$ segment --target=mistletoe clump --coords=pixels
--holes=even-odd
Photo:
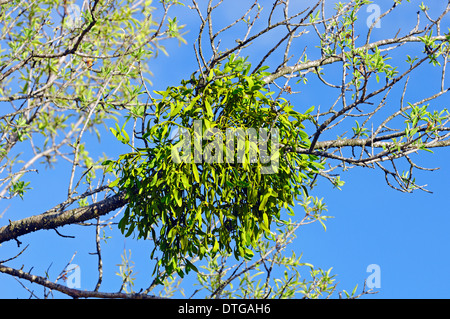
[[[159,249],[158,266],[163,266],[169,274],[175,271],[182,275],[195,267],[187,258],[195,256],[202,258],[206,255],[213,256],[218,253],[234,253],[236,258],[252,258],[253,251],[261,237],[272,238],[271,226],[274,222],[283,223],[282,209],[293,215],[294,201],[305,193],[307,184],[321,166],[316,156],[295,153],[297,148],[308,148],[310,143],[302,122],[310,118],[308,114],[295,111],[288,101],[280,98],[274,100],[266,89],[263,79],[266,74],[263,68],[249,75],[250,65],[243,59],[232,57],[223,65],[219,65],[206,74],[194,75],[179,85],[158,93],[161,97],[155,101],[155,116],[145,120],[146,132],[140,136],[146,147],[134,148],[133,152],[121,155],[117,161],[107,162],[118,172],[119,177],[112,185],[127,193],[128,205],[119,224],[120,229],[128,236],[136,231],[138,238],[150,238],[156,243],[151,258]],[[111,130],[121,142],[129,144],[129,138],[124,129],[118,127]]]

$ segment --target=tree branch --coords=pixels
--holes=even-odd
[[[0,228],[0,243],[15,239],[23,235],[36,231],[44,229],[52,229],[66,225],[81,222],[95,218],[99,216],[105,215],[127,204],[126,193],[118,193],[118,194],[88,206],[76,208],[74,209],[62,212],[58,211],[51,211],[38,215],[33,216],[16,221],[10,221],[9,225]]]
[[[264,78],[265,83],[271,83],[278,78],[282,77],[282,76],[305,70],[312,68],[316,68],[320,66],[330,64],[339,61],[343,61],[343,54],[337,55],[303,63],[292,66],[283,67],[278,70],[274,73]],[[356,52],[360,50],[364,51],[376,48],[382,46],[412,42],[423,42],[420,38],[416,36],[407,36],[400,38],[396,38],[381,40],[361,47],[356,49]],[[434,41],[445,41],[447,40],[446,36],[436,36],[431,38]]]
[[[0,272],[16,277],[27,280],[33,283],[36,283],[47,288],[58,291],[74,298],[104,298],[127,299],[159,299],[160,297],[149,295],[137,293],[133,294],[127,293],[112,293],[93,291],[89,291],[81,290],[70,288],[64,285],[55,283],[48,280],[43,277],[35,275],[32,275],[26,272],[9,267],[0,264]]]

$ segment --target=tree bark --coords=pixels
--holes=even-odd
[[[0,243],[2,243],[14,239],[16,239],[20,236],[36,231],[44,229],[54,229],[66,225],[81,222],[95,218],[99,216],[105,215],[127,204],[127,201],[125,193],[118,193],[118,194],[88,206],[76,208],[66,211],[52,211],[22,219],[17,221],[10,221],[9,225],[0,228]]]
[[[138,293],[112,293],[93,291],[80,290],[76,289],[70,288],[64,285],[52,282],[43,277],[29,274],[21,270],[11,268],[0,264],[0,272],[4,273],[41,285],[50,289],[58,291],[74,298],[107,298],[111,299],[115,298],[126,299],[162,299],[156,296]]]

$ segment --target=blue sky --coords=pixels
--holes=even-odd
[[[357,283],[360,288],[369,274],[366,270],[370,264],[379,265],[381,272],[379,293],[367,298],[449,298],[450,266],[449,233],[450,217],[448,206],[450,175],[450,150],[435,149],[433,154],[425,152],[415,157],[420,165],[427,167],[441,167],[437,172],[416,172],[419,184],[426,184],[433,194],[417,191],[412,194],[406,194],[393,190],[386,184],[383,173],[379,170],[355,168],[343,173],[340,178],[346,182],[340,191],[322,179],[311,194],[324,199],[328,209],[327,214],[335,217],[327,221],[326,232],[318,223],[301,227],[297,233],[297,240],[286,249],[303,255],[302,260],[324,269],[333,268],[332,274],[337,274],[338,290],[352,290]],[[53,231],[44,231],[27,235],[20,239],[24,245],[30,244],[30,248],[19,258],[8,264],[15,267],[25,264],[24,271],[34,267],[32,273],[42,275],[48,268],[51,278],[55,278],[76,252],[73,262],[81,267],[81,289],[93,289],[97,277],[97,258],[89,253],[95,251],[94,227],[67,226],[59,230],[64,235],[76,235],[76,239],[62,239]],[[169,85],[177,85],[181,79],[187,78],[198,66],[191,46],[197,35],[198,19],[192,11],[182,7],[174,13],[189,32],[186,36],[187,46],[167,41],[166,46],[169,56],[160,55],[157,59],[149,62],[154,90],[164,89]],[[45,211],[65,198],[70,167],[61,160],[54,170],[48,170],[29,177],[36,187],[22,201],[17,199],[10,203],[2,204],[0,212],[11,204],[11,207],[0,221],[3,226],[8,219],[15,220]],[[136,288],[147,288],[152,269],[149,260],[151,242],[124,239],[114,227],[106,232],[113,237],[102,248],[104,265],[115,265],[121,262],[120,256],[124,249],[131,249],[137,275]],[[405,33],[415,25],[419,1],[412,1],[407,10],[382,21],[381,27],[373,31],[373,40],[394,36],[399,27]],[[311,77],[309,84],[297,86],[301,94],[290,97],[297,110],[307,109],[312,105],[326,105],[337,96],[324,94],[318,81]],[[412,78],[407,97],[413,102],[437,89],[440,78],[435,77],[440,73],[426,64]],[[94,137],[90,142],[92,153],[116,155],[127,150],[119,145],[109,132],[104,131],[100,145]],[[0,274],[0,298],[17,297],[25,298],[30,295],[15,279]],[[102,291],[118,291],[121,281],[116,274],[117,267],[105,266]],[[235,17],[239,13],[234,6],[248,1],[228,1],[216,21],[221,26]],[[276,37],[276,31],[253,47],[248,53],[251,61],[258,61],[266,45]],[[12,241],[2,244],[1,259],[15,255],[18,251],[16,243]],[[309,44],[308,39],[315,39],[315,34],[308,34],[298,45],[300,50],[304,45],[308,46],[308,56],[314,59],[314,43]],[[398,108],[399,92],[394,92],[387,108]],[[432,105],[437,108],[448,107],[449,97],[445,96]],[[393,1],[375,1],[384,13]],[[440,12],[447,1],[436,1],[435,12]],[[360,14],[363,29],[366,18],[371,14],[362,10]],[[42,288],[25,282],[28,288],[42,293]],[[418,44],[411,53],[419,55],[422,48]],[[191,282],[189,278],[185,284],[188,296]],[[234,41],[235,34],[230,34],[230,41]],[[57,182],[61,187],[52,187]],[[297,208],[300,218],[303,213]],[[448,26],[449,17],[444,20]],[[222,41],[225,48],[227,39]]]

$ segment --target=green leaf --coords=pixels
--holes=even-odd
[[[266,193],[263,197],[261,201],[261,203],[259,207],[259,210],[264,210],[268,200],[271,195],[271,193]]]
[[[353,290],[351,294],[351,296],[354,296],[356,292],[358,285],[357,283]]]
[[[184,109],[184,113],[185,113],[191,110],[196,103],[200,98],[202,96],[198,95],[192,99],[188,106]]]
[[[183,106],[183,103],[179,101],[176,101],[178,102],[174,105],[172,104],[170,115],[170,118],[172,118],[179,113]]]
[[[214,116],[214,115],[210,104],[206,99],[204,102],[204,103],[207,113],[208,116],[211,120]]]
[[[219,249],[219,243],[214,237],[214,244],[212,250],[212,254],[214,255]]]
[[[181,208],[182,204],[182,199],[180,195],[180,192],[178,190],[174,190],[173,192],[173,196],[175,200],[179,207],[180,206]]]
[[[268,213],[264,212],[262,214],[263,220],[263,224],[262,222],[261,226],[265,231],[271,231],[269,230],[270,226],[267,214]]]
[[[185,189],[188,189],[190,186],[188,178],[183,172],[181,175],[181,180]]]
[[[129,237],[133,232],[135,227],[135,224],[131,224],[128,229],[127,234],[126,232],[125,237]]]
[[[198,270],[196,266],[187,259],[185,259],[186,267],[186,268],[190,270],[191,269],[198,273]]]
[[[195,181],[198,183],[200,183],[199,173],[197,167],[197,166],[194,162],[191,167],[192,167],[192,169]]]
[[[246,81],[248,82],[249,88],[250,89],[254,86],[254,82],[251,77],[245,77]]]
[[[304,112],[304,114],[308,114],[312,112],[314,110],[315,106],[312,106]]]
[[[115,187],[119,184],[120,180],[120,178],[117,178],[117,179],[110,183],[109,186],[110,188],[114,188]]]

